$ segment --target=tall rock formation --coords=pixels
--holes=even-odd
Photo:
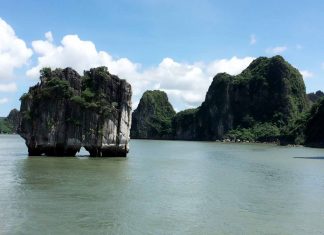
[[[270,123],[280,128],[299,115],[299,114],[307,109],[308,105],[303,79],[298,70],[293,67],[280,56],[269,58],[261,57],[255,60],[240,74],[236,76],[232,76],[225,73],[216,74],[206,96],[205,100],[198,109],[181,112],[176,115],[173,121],[174,134],[176,139],[199,140],[214,140],[223,138],[228,131],[237,128],[250,128],[259,123]]]
[[[109,73],[106,67],[99,67],[84,72],[84,76],[81,77],[77,72],[70,68],[53,70],[46,68],[41,71],[41,82],[35,86],[30,88],[28,93],[21,96],[21,119],[20,134],[25,140],[30,155],[69,156],[74,156],[80,149],[83,146],[88,150],[91,156],[126,156],[128,151],[129,133],[131,122],[131,86],[124,80],[119,79],[118,77]]]
[[[171,119],[175,116],[175,112],[171,104],[169,103],[167,95],[164,91],[155,90],[153,91],[146,91],[143,95],[139,103],[138,107],[133,111],[132,117],[131,138],[138,139],[172,139]]]

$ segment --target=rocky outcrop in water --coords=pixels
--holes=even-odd
[[[128,150],[129,134],[131,122],[131,86],[124,80],[120,79],[116,76],[109,73],[106,67],[99,67],[84,72],[83,77],[71,68],[53,70],[46,68],[41,71],[41,82],[35,86],[30,88],[28,93],[24,94],[21,98],[21,124],[19,133],[25,140],[30,155],[69,156],[73,156],[79,151],[82,146],[90,153],[90,156],[126,156]]]
[[[171,119],[173,118],[176,112],[174,110],[171,104],[169,103],[167,95],[164,91],[155,90],[153,91],[146,91],[143,95],[139,103],[138,107],[133,111],[132,117],[131,138],[138,139],[172,139]]]
[[[214,140],[221,139],[232,130],[239,130],[231,133],[231,138],[236,138],[240,136],[257,140],[261,138],[266,141],[279,137],[281,133],[281,128],[297,117],[299,114],[307,109],[308,105],[303,79],[298,70],[293,67],[280,56],[269,58],[261,57],[255,60],[240,74],[236,76],[232,76],[225,73],[220,73],[215,76],[204,101],[201,106],[196,109],[188,110],[178,113],[173,120],[173,126],[174,136],[176,139],[197,140]],[[268,132],[265,136],[262,133]]]

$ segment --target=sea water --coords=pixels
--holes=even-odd
[[[162,141],[144,140],[131,140],[130,152],[127,158],[89,158],[87,152],[82,150],[77,157],[28,157],[23,139],[16,135],[0,135],[0,234],[170,234],[324,234],[324,150],[300,147],[283,147],[266,144],[238,144],[207,142]]]

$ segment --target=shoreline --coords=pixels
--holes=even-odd
[[[324,148],[322,147],[313,147],[306,145],[287,144],[280,144],[280,142],[278,141],[269,142],[253,141],[236,141],[227,139],[221,140],[197,140],[179,139],[158,139],[140,138],[132,138],[129,140],[144,140],[163,141],[182,141],[191,142],[189,141],[198,142],[211,142],[220,143],[239,144],[258,144],[275,145],[285,147],[300,147],[319,148]]]

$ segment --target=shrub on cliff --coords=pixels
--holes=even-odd
[[[243,141],[245,140],[248,141],[253,141],[270,142],[274,142],[278,141],[281,135],[281,132],[279,128],[275,125],[271,123],[258,123],[249,128],[243,128],[239,127],[236,129],[229,131],[225,136],[225,138],[228,138],[235,141],[239,139]]]
[[[5,119],[7,118],[1,117],[0,118],[0,134],[10,134],[14,132],[13,126],[8,122],[9,121]]]

